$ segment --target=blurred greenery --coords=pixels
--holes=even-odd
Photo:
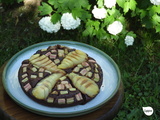
[[[15,3],[19,3],[23,1],[24,0],[0,0],[0,2],[4,3],[5,4],[11,5]]]
[[[11,6],[7,4],[7,7],[4,7],[4,12],[1,12],[2,16],[0,18],[0,63],[0,67],[7,61],[15,54],[24,48],[37,43],[46,41],[67,40],[77,41],[85,43],[96,47],[103,51],[107,54],[112,57],[119,67],[121,71],[122,79],[124,86],[124,99],[123,104],[118,114],[113,120],[159,120],[160,118],[160,57],[160,33],[155,33],[155,31],[149,30],[144,28],[139,25],[140,23],[136,18],[128,19],[132,25],[128,24],[128,26],[132,30],[137,34],[137,38],[136,38],[133,46],[126,47],[126,50],[119,49],[117,42],[123,40],[115,41],[111,39],[107,40],[99,40],[93,37],[81,37],[82,29],[84,29],[80,27],[77,29],[68,31],[61,29],[58,33],[54,34],[50,34],[45,32],[39,28],[38,24],[39,18],[36,11],[32,11],[32,13],[20,13],[16,11],[18,5]],[[153,116],[146,116],[143,112],[142,107],[147,107],[145,106],[149,106],[153,107],[154,111]]]

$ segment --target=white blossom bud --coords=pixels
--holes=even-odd
[[[128,47],[129,46],[133,45],[134,39],[132,36],[127,35],[125,38],[125,43]]]
[[[123,27],[122,23],[119,21],[115,21],[107,27],[108,32],[111,34],[116,35],[122,31]]]
[[[116,5],[116,0],[104,0],[104,4],[107,8],[111,8]]]
[[[155,5],[160,5],[160,0],[150,0],[151,3]]]
[[[106,18],[107,12],[105,8],[97,8],[95,5],[93,11],[92,9],[93,16],[97,19],[101,19]]]
[[[51,21],[51,17],[47,16],[48,17],[44,17],[39,21],[39,25],[42,30],[43,28],[43,30],[48,32],[49,33],[53,33],[54,32],[55,33],[59,31],[61,26],[60,22],[58,22],[55,24],[54,25]]]
[[[64,13],[61,18],[61,23],[63,28],[67,30],[75,29],[79,26],[81,22],[79,21],[82,21],[78,18],[74,19],[71,13]]]

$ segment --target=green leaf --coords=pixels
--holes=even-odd
[[[82,9],[82,11],[80,19],[84,21],[86,21],[86,20],[91,18],[91,14],[87,11]]]
[[[160,23],[160,16],[156,14],[155,13],[152,17],[152,21],[155,23]]]
[[[156,30],[156,32],[160,32],[160,16],[156,14],[152,16],[152,22],[153,26]]]
[[[103,0],[98,0],[97,5],[98,3],[98,8],[102,8],[104,5],[104,4]]]
[[[88,35],[92,37],[96,35],[98,33],[99,29],[100,22],[98,21],[88,20],[86,24],[86,29],[83,33],[83,36],[88,36]]]
[[[140,17],[141,19],[145,17],[147,14],[146,10],[139,10],[140,14]]]
[[[116,12],[118,11],[114,8],[110,9],[109,9],[106,11],[110,14],[108,15],[116,15],[114,14],[118,15],[117,14]]]
[[[134,11],[136,8],[137,2],[134,0],[130,0],[130,9]]]
[[[75,0],[74,1],[75,5],[74,6],[79,8],[83,8],[81,7],[86,8],[90,5],[89,4],[88,0],[76,0],[76,3]]]
[[[89,27],[87,27],[86,30],[83,31],[82,35],[85,36],[93,36],[93,32],[94,28],[91,26]]]
[[[131,31],[126,34],[130,36],[131,36],[135,38],[136,38],[136,34],[132,31]]]
[[[58,0],[59,1],[57,2],[61,4],[67,2],[72,2],[70,1],[62,0]]]
[[[50,14],[53,10],[51,6],[48,4],[44,2],[42,2],[42,6],[38,6],[40,7],[38,8],[40,12],[40,15],[46,15]]]
[[[137,3],[135,0],[130,0],[126,2],[124,2],[123,10],[125,14],[126,13],[130,10],[131,10],[135,11]]]
[[[124,5],[124,11],[123,9],[124,13],[127,13],[129,11],[130,7],[130,2],[125,2]]]
[[[112,9],[108,9],[107,12],[109,16],[113,16],[115,19],[122,15],[120,12],[120,11],[115,8],[110,8]]]
[[[58,0],[59,6],[60,7],[62,8],[60,9],[67,9],[71,11],[73,11],[71,10],[75,8],[79,9],[83,8],[87,10],[88,8],[89,10],[90,6],[88,0],[76,0],[76,3],[75,0],[68,0],[70,1],[64,0]]]
[[[123,24],[126,24],[126,21],[124,16],[120,16],[116,19],[119,21]]]
[[[102,25],[103,27],[107,26],[114,21],[115,21],[115,20],[114,16],[107,16],[104,20],[104,24]]]
[[[72,0],[66,1],[68,0],[61,0],[64,2],[61,4],[62,8],[63,8],[67,7],[70,11],[71,10],[74,8],[76,2],[74,1],[76,0]]]
[[[116,0],[117,4],[121,7],[123,8],[124,6],[125,0]]]
[[[90,7],[88,0],[76,0],[76,3],[75,0],[69,0],[69,1],[66,1],[66,0],[60,0],[63,1],[63,3],[61,3],[61,6],[69,8],[71,11],[73,8],[81,9],[81,8],[89,9]],[[62,5],[63,4],[63,5]]]
[[[59,5],[58,0],[48,0],[48,3],[54,6],[55,9],[59,7]]]
[[[100,28],[97,32],[96,37],[99,39],[107,39],[107,37],[108,33],[102,28]]]
[[[77,18],[75,17],[77,17],[81,18],[82,14],[82,10],[77,8],[73,9],[72,10],[72,14],[75,19]]]
[[[59,20],[60,22],[61,15],[57,13],[53,14],[51,17],[51,21],[54,23],[52,24],[56,24]]]
[[[152,16],[157,13],[160,13],[160,6],[151,6],[153,7],[149,7],[147,10],[149,11],[149,15]]]
[[[100,30],[99,29],[100,23],[99,21],[94,21],[94,24],[93,25],[96,31]]]
[[[86,10],[77,8],[73,8],[75,9],[72,9],[72,14],[75,19],[77,17],[84,21],[86,21],[86,20],[91,18],[91,14]]]

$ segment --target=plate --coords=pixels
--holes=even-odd
[[[22,50],[13,56],[9,61],[5,67],[4,71],[3,72],[3,84],[6,91],[11,98],[18,104],[22,107],[34,113],[46,116],[55,117],[72,117],[86,114],[92,112],[96,110],[105,104],[114,96],[118,89],[120,85],[121,75],[120,77],[120,72],[118,67],[111,57],[110,57],[106,54],[100,50],[92,46],[83,43],[70,41],[47,41],[49,42],[44,42],[32,45]],[[29,58],[32,55],[38,50],[47,48],[50,46],[58,45],[57,44],[66,46],[72,48],[73,48],[81,50],[86,53],[97,61],[97,63],[101,66],[103,73],[103,81],[102,85],[100,89],[100,93],[92,100],[84,105],[79,105],[71,107],[64,108],[48,107],[35,102],[26,95],[23,91],[19,83],[18,78],[18,71],[22,61]]]

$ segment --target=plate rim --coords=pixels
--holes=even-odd
[[[120,85],[121,79],[121,75],[120,70],[118,66],[112,58],[107,54],[101,50],[93,46],[89,45],[85,43],[74,41],[60,40],[56,40],[54,41],[48,41],[37,43],[36,43],[25,48],[21,50],[12,56],[7,63],[4,68],[2,76],[2,82],[5,89],[7,93],[12,99],[13,100],[17,103],[22,107],[32,112],[40,114],[47,116],[54,117],[70,117],[82,115],[92,112],[95,110],[99,109],[99,108],[110,100],[116,93],[117,92]],[[110,96],[101,103],[97,105],[90,108],[79,111],[63,113],[55,112],[47,112],[42,110],[36,109],[35,108],[31,109],[30,106],[28,106],[22,102],[16,99],[8,89],[7,87],[7,83],[5,82],[5,78],[7,70],[7,69],[14,60],[19,55],[28,50],[32,48],[44,45],[48,45],[50,44],[68,44],[75,45],[73,44],[80,45],[86,47],[88,47],[95,50],[102,55],[105,56],[114,67],[117,73],[117,79],[118,79],[116,88]]]

